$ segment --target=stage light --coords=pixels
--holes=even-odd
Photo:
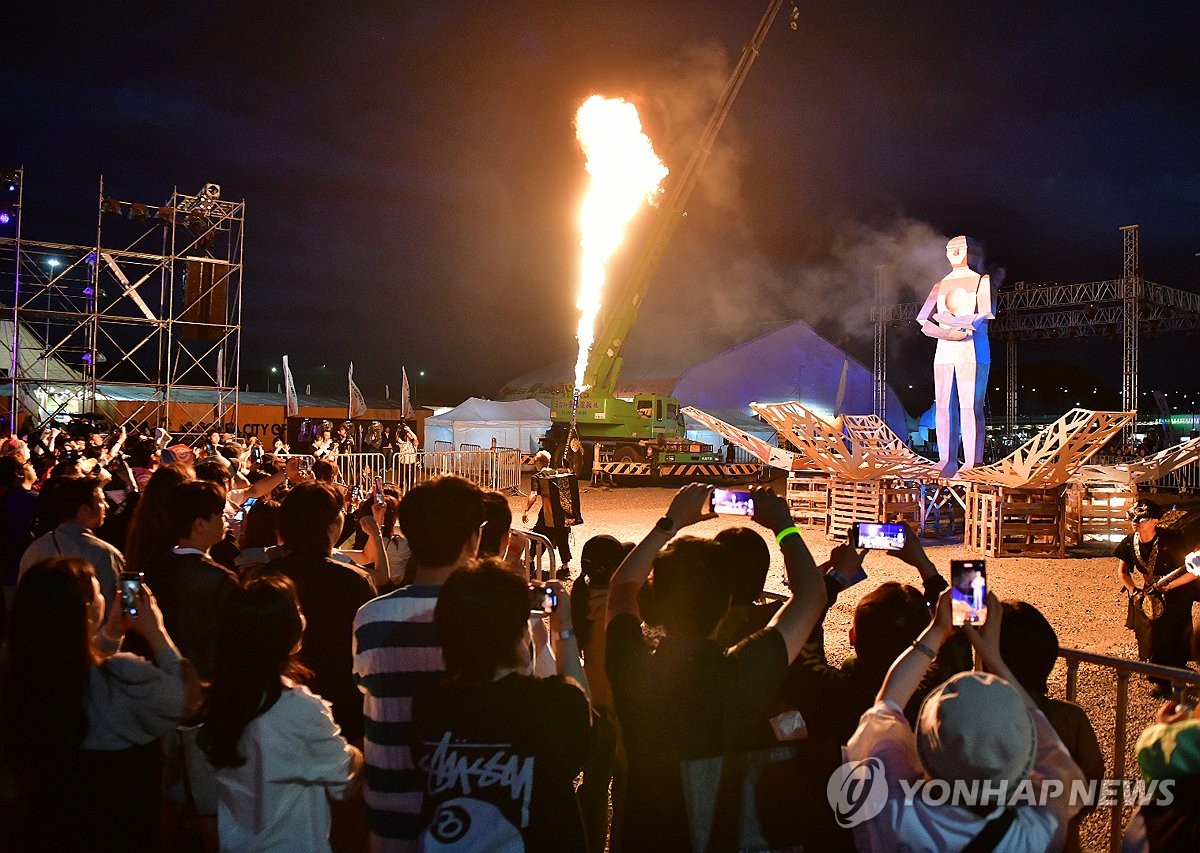
[[[0,224],[8,224],[11,218],[9,212],[3,211],[5,212],[0,212]]]
[[[103,196],[101,202],[101,210],[103,214],[108,214],[119,215],[121,211],[121,202],[108,196]]]

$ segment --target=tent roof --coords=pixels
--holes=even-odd
[[[503,423],[548,423],[550,419],[550,411],[548,407],[536,400],[531,399],[511,401],[495,401],[472,397],[450,411],[426,419],[426,425],[441,425],[448,426],[458,422],[470,422],[496,424]]]

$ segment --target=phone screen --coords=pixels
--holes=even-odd
[[[987,617],[986,598],[987,594],[986,565],[984,560],[951,560],[952,624],[956,626],[985,624]]]
[[[120,577],[120,591],[122,612],[132,618],[137,618],[139,611],[139,602],[141,593],[143,573],[123,572]]]
[[[754,511],[753,499],[748,491],[715,488],[712,493],[711,504],[713,512],[721,514],[752,516]]]
[[[383,489],[382,477],[374,477],[374,500],[377,505],[383,505],[385,501]]]
[[[862,548],[880,550],[898,551],[904,547],[905,539],[905,529],[904,524],[856,522],[856,542],[852,544]]]
[[[553,589],[536,583],[529,585],[531,600],[531,612],[543,615],[549,615],[558,607],[557,595]]]

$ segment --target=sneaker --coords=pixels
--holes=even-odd
[[[561,580],[569,580],[571,577],[571,568],[567,565],[563,565],[557,569],[556,575],[556,579]]]

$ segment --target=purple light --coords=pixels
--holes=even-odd
[[[83,363],[90,365],[92,362],[92,357],[90,353],[84,353],[82,357]]]
[[[0,224],[8,224],[11,218],[9,213],[5,212],[0,212]]]
[[[82,291],[83,295],[88,296],[93,295],[94,291],[92,287],[88,286]]]

